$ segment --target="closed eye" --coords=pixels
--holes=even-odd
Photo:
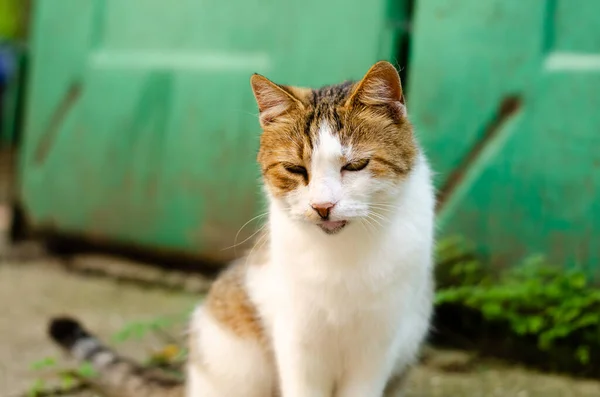
[[[301,175],[305,177],[307,176],[307,171],[305,167],[297,165],[291,164],[285,164],[283,165],[286,170],[287,171],[293,174],[296,174]]]
[[[358,171],[362,170],[368,166],[370,160],[368,159],[362,159],[346,164],[342,169],[342,170],[349,171]]]

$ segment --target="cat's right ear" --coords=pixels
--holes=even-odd
[[[399,75],[397,71],[392,64],[386,61],[381,61],[373,65],[363,78],[357,85],[347,102],[347,106],[351,106],[358,103],[368,106],[384,106],[391,110],[399,118],[406,116],[406,110],[404,97]]]
[[[276,121],[281,121],[287,113],[294,109],[302,106],[301,102],[290,93],[282,87],[272,82],[263,76],[255,73],[251,78],[251,85],[258,107],[260,114],[260,123],[263,128]]]

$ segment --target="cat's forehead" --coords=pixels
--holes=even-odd
[[[328,86],[311,90],[308,96],[305,100],[305,110],[303,113],[302,128],[311,141],[316,144],[323,139],[323,132],[326,131],[326,136],[336,136],[343,130],[345,121],[345,115],[343,109],[351,95],[354,87],[354,82],[348,81],[341,84]]]
[[[331,107],[342,106],[350,96],[355,85],[355,83],[351,81],[347,81],[340,84],[326,86],[316,89],[310,90],[312,91],[311,104],[314,108],[333,106]]]
[[[335,133],[327,121],[323,121],[319,126],[317,133],[318,138],[312,154],[312,158],[313,164],[319,165],[317,164],[325,165],[331,162],[337,163],[348,152],[348,148],[343,145],[339,138],[338,134]]]

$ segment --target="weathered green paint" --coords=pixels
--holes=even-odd
[[[600,278],[600,144],[600,26],[600,2],[589,0],[574,2],[565,0],[529,1],[507,0],[421,0],[416,4],[410,72],[409,111],[438,174],[437,183],[441,197],[439,221],[444,234],[461,233],[475,241],[481,251],[497,264],[509,264],[528,254],[545,253],[554,262],[565,265],[580,264],[586,266],[590,275]]]
[[[234,255],[234,250],[222,250],[233,244],[236,231],[261,208],[255,155],[259,136],[256,107],[248,84],[251,73],[260,72],[279,82],[315,86],[359,77],[379,58],[393,59],[404,9],[385,0],[366,3],[346,0],[289,2],[255,0],[213,1],[184,0],[174,5],[162,0],[48,0],[35,2],[31,48],[32,59],[25,132],[20,165],[22,201],[33,226],[102,239],[223,259]],[[251,226],[239,236],[241,241],[253,230]]]

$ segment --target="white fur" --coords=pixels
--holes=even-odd
[[[428,330],[432,306],[432,259],[434,200],[428,165],[423,157],[419,157],[409,176],[402,182],[381,181],[373,177],[367,169],[355,172],[342,172],[343,157],[352,158],[352,148],[344,148],[331,132],[329,126],[323,124],[313,157],[310,184],[283,198],[269,197],[270,263],[249,267],[247,286],[272,341],[274,363],[265,358],[250,341],[243,341],[230,334],[200,310],[194,321],[201,336],[194,343],[207,354],[204,358],[213,382],[218,382],[219,391],[207,391],[209,382],[199,379],[207,376],[191,373],[188,397],[244,396],[271,397],[263,383],[279,379],[282,397],[382,397],[389,378],[404,371],[415,361],[420,346]],[[337,234],[327,235],[316,224],[315,214],[310,205],[319,202],[336,203],[330,216],[334,220],[349,220],[348,225]],[[398,391],[391,391],[385,397],[397,396]],[[262,381],[248,381],[256,375]]]
[[[195,312],[191,323],[196,339],[190,342],[196,345],[195,351],[199,352],[198,357],[190,357],[192,365],[188,367],[186,391],[186,397],[224,397],[229,396],[252,397],[268,397],[273,396],[276,383],[272,362],[267,354],[257,342],[253,341],[242,340],[230,331],[222,327],[203,307],[199,307]]]

